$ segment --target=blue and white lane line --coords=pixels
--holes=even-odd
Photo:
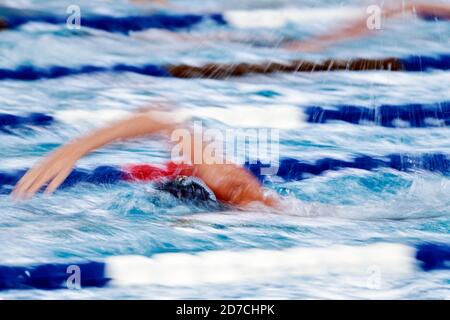
[[[20,128],[29,127],[27,126],[45,127],[50,125],[54,123],[55,121],[54,117],[52,116],[41,113],[31,113],[26,115],[22,116],[10,114],[0,114],[0,131],[9,131],[13,129]]]
[[[235,127],[293,129],[298,129],[309,123],[318,124],[340,121],[356,125],[363,124],[370,124],[393,128],[412,127],[417,128],[450,126],[450,102],[445,101],[429,104],[383,105],[371,107],[345,105],[330,107],[313,106],[304,108],[286,105],[271,105],[260,107],[235,105],[225,108],[213,107],[191,108],[177,108],[177,117],[181,120],[186,120],[192,117],[216,120]],[[84,123],[90,119],[101,119],[105,122],[117,120],[131,115],[131,112],[122,110],[75,110],[56,111],[53,115],[41,113],[33,113],[25,115],[0,114],[0,131],[9,132],[26,127],[44,127],[59,123],[70,125],[76,125],[79,121]],[[274,118],[272,114],[278,115]]]
[[[281,159],[278,163],[268,164],[259,162],[253,163],[245,163],[244,167],[248,169],[256,178],[263,182],[266,180],[281,179],[285,181],[298,181],[321,175],[329,171],[336,171],[350,168],[355,169],[371,171],[378,170],[382,168],[388,168],[402,172],[411,172],[426,171],[446,175],[450,175],[450,156],[445,154],[427,154],[419,155],[397,154],[392,154],[388,155],[376,157],[372,156],[362,155],[357,156],[350,160],[344,160],[329,158],[324,158],[311,162],[288,158]],[[75,168],[60,187],[62,188],[72,187],[78,184],[85,183],[97,185],[111,185],[126,181],[139,181],[131,176],[130,170],[140,165],[127,165],[123,167],[115,166],[100,166],[91,170]],[[0,194],[9,194],[15,185],[26,172],[26,170],[16,170],[14,171],[0,171]],[[273,175],[261,175],[261,168],[273,168]]]
[[[156,77],[179,77],[186,78],[186,76],[180,76],[176,74],[172,74],[172,66],[150,64],[140,65],[136,65],[116,64],[118,65],[107,66],[85,65],[75,67],[57,66],[41,67],[30,65],[22,65],[18,66],[14,69],[10,69],[0,68],[0,80],[34,81],[45,79],[57,79],[62,77],[103,73],[121,73],[128,72]],[[398,59],[400,66],[400,71],[413,72],[432,70],[450,70],[450,55],[439,55],[437,56],[412,56]],[[332,72],[326,70],[320,72]],[[188,78],[199,76],[189,76]],[[379,59],[381,62],[385,59]]]
[[[23,289],[55,289],[74,288],[77,280],[80,287],[128,286],[151,285],[178,286],[192,286],[206,284],[217,284],[264,280],[300,276],[317,276],[329,274],[366,275],[375,266],[385,275],[408,276],[420,271],[450,270],[450,246],[443,244],[423,244],[415,247],[398,244],[381,243],[362,246],[335,246],[323,248],[293,248],[281,250],[267,250],[257,249],[238,251],[209,251],[195,254],[179,253],[166,253],[156,255],[150,258],[141,256],[117,256],[108,258],[101,262],[87,262],[68,264],[45,264],[30,266],[0,266],[0,290]]]
[[[152,64],[136,66],[121,64],[108,67],[88,65],[77,67],[52,66],[45,68],[28,65],[21,65],[14,69],[0,69],[0,80],[9,80],[32,81],[43,79],[56,79],[69,76],[86,75],[97,73],[103,73],[107,72],[118,73],[128,72],[157,77],[170,77],[168,70],[163,66],[152,65]]]
[[[161,13],[146,15],[120,16],[119,17],[88,14],[82,15],[81,26],[112,32],[127,34],[131,31],[139,31],[154,28],[173,30],[192,28],[204,22],[211,22],[217,25],[227,25],[234,28],[243,29],[261,28],[274,29],[281,28],[289,24],[308,26],[320,22],[330,21],[334,23],[340,23],[357,19],[366,15],[365,8],[351,7],[311,8],[296,8],[289,7],[278,9],[234,10],[211,14],[183,14]],[[67,23],[67,16],[50,14],[34,11],[26,11],[0,8],[0,18],[5,21],[7,27],[13,29],[28,23],[34,22],[63,25]],[[435,21],[440,19],[439,15],[423,15],[418,17],[426,20]]]
[[[187,29],[194,27],[200,23],[210,21],[219,25],[223,25],[227,24],[222,14],[207,14],[203,15],[191,14],[156,14],[145,16],[143,15],[116,17],[112,16],[90,15],[83,15],[79,26],[112,32],[128,34],[131,31],[139,31],[154,28],[173,30]],[[40,13],[29,14],[23,15],[24,14],[10,12],[7,16],[0,17],[5,23],[8,29],[14,29],[28,23],[39,23],[58,24],[63,25],[67,23],[67,16],[59,15],[51,15]]]
[[[433,154],[412,155],[406,154],[392,154],[376,157],[377,156],[359,155],[349,160],[344,160],[329,158],[318,159],[314,162],[311,162],[288,158],[281,159],[278,164],[250,163],[245,163],[245,167],[256,177],[261,181],[265,181],[267,179],[280,178],[286,181],[298,181],[321,175],[329,171],[337,171],[345,169],[355,169],[371,171],[378,170],[382,168],[388,168],[402,172],[415,172],[426,171],[446,175],[450,175],[450,159],[449,155],[437,153]],[[273,167],[275,173],[271,176],[265,175],[261,175],[262,168],[268,168]]]
[[[139,31],[154,28],[173,30],[192,28],[203,22],[212,22],[218,25],[226,25],[237,28],[267,28],[272,29],[282,27],[290,23],[307,25],[322,20],[340,21],[354,19],[366,13],[362,8],[334,8],[328,9],[312,8],[281,8],[283,9],[251,10],[232,10],[221,13],[205,14],[184,14],[162,13],[147,15],[120,16],[118,17],[102,15],[84,14],[81,21],[81,26],[96,29],[125,34],[131,31]],[[34,22],[63,25],[67,23],[67,16],[46,13],[42,12],[0,8],[0,18],[5,21],[8,28],[12,29],[17,28],[25,24]]]
[[[371,123],[385,127],[419,127],[446,126],[450,126],[450,102],[443,102],[430,105],[418,104],[394,105],[383,105],[371,108],[365,107],[348,105],[329,108],[317,107],[319,106],[306,108],[305,113],[307,116],[306,122],[311,123],[325,123],[333,121],[341,121],[353,124]]]
[[[86,14],[82,16],[81,26],[111,32],[127,34],[132,31],[139,31],[154,28],[176,30],[193,28],[204,22],[211,22],[217,25],[225,25],[237,28],[266,28],[273,29],[282,27],[290,23],[294,24],[307,25],[327,20],[337,22],[358,18],[366,12],[362,8],[334,8],[328,9],[312,8],[281,8],[283,9],[251,10],[232,10],[221,13],[207,14],[182,14],[162,13],[147,15],[139,15],[115,17],[111,16]],[[42,12],[11,9],[0,9],[0,18],[5,21],[8,28],[12,29],[17,28],[25,24],[34,22],[63,25],[67,23],[67,16],[62,15],[48,14]]]

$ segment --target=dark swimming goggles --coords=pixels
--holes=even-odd
[[[155,188],[158,190],[168,192],[177,198],[183,201],[192,202],[200,204],[218,204],[218,201],[213,191],[200,179],[195,177],[187,176],[177,176],[176,178],[168,180],[164,180],[155,184]]]

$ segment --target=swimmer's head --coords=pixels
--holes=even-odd
[[[214,193],[203,181],[198,178],[194,177],[183,176],[179,176],[174,179],[160,182],[155,185],[155,189],[168,192],[177,198],[184,201],[206,203],[217,203],[217,199]]]

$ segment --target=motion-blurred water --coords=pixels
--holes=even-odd
[[[321,247],[336,244],[358,245],[379,242],[414,244],[426,241],[450,242],[450,178],[427,172],[402,173],[387,168],[369,172],[349,169],[332,172],[298,182],[268,184],[287,197],[286,201],[292,202],[292,209],[283,215],[261,212],[198,213],[199,209],[183,205],[168,197],[151,195],[151,186],[124,183],[112,186],[81,185],[58,192],[50,198],[40,195],[28,202],[13,203],[7,195],[0,195],[0,264],[18,264],[73,261],[91,259],[100,260],[108,256],[130,254],[150,256],[164,252],[196,252],[208,250],[242,250],[248,248],[278,249],[297,246]],[[332,106],[342,104],[373,106],[383,104],[430,103],[450,100],[450,72],[432,71],[426,73],[348,72],[251,76],[225,80],[156,78],[133,74],[100,74],[32,82],[2,81],[0,88],[0,112],[23,114],[33,111],[54,114],[62,111],[133,110],[156,101],[167,101],[179,108],[254,106],[262,108],[279,104],[302,108],[309,105]],[[177,40],[160,30],[137,32],[125,35],[85,29],[74,33],[63,26],[34,23],[25,25],[17,30],[0,32],[0,67],[11,68],[26,63],[42,66],[56,65],[75,66],[86,64],[109,65],[118,63],[143,64],[187,63],[197,65],[207,62],[250,62],[268,60],[284,61],[292,58],[379,57],[447,53],[450,47],[450,23],[421,21],[411,18],[388,24],[376,37],[347,42],[319,54],[298,54],[277,49],[223,41],[185,42]],[[305,278],[288,278],[276,282],[268,280],[222,286],[167,287],[159,286],[50,291],[9,291],[0,293],[1,298],[286,298],[450,298],[449,272],[417,273],[410,277],[383,277],[379,289],[367,288],[366,280],[339,275]],[[450,152],[450,129],[445,127],[425,128],[385,128],[371,125],[359,126],[337,122],[322,125],[306,124],[298,129],[281,130],[280,155],[310,161],[326,157],[346,159],[358,154],[378,156],[394,153]],[[44,155],[63,143],[104,123],[102,117],[87,117],[45,128],[32,128],[0,134],[0,171],[29,167]],[[162,141],[142,140],[113,145],[96,152],[81,160],[80,167],[94,167],[105,164],[162,163],[170,158],[166,146]],[[174,3],[191,12],[272,7],[338,8],[345,5],[357,5],[361,1],[226,1],[180,1]],[[67,6],[76,2],[84,12],[120,15],[141,13],[152,10],[151,6],[141,6],[124,1],[23,1],[9,1],[13,5],[64,14]],[[195,36],[226,32],[247,36],[303,38],[332,28],[334,20],[309,25],[300,23],[269,30],[244,30],[226,26],[200,25],[189,32]],[[230,127],[209,119],[203,119],[208,126]]]

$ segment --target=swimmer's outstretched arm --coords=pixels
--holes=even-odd
[[[375,32],[367,27],[367,17],[364,17],[363,19],[356,21],[340,30],[332,33],[323,35],[306,41],[293,41],[285,42],[283,46],[285,48],[296,51],[319,51],[331,45],[354,38],[360,37],[372,34]],[[450,20],[450,5],[442,4],[416,3],[411,3],[406,5],[399,4],[395,5],[390,5],[382,9],[382,14],[384,19],[395,17],[404,14],[416,13],[419,16],[435,16],[445,20]]]
[[[178,127],[176,123],[170,120],[173,114],[152,111],[141,113],[75,140],[61,147],[38,163],[35,167],[29,170],[17,184],[13,192],[13,198],[22,199],[30,198],[46,184],[45,194],[50,194],[56,190],[70,174],[77,161],[87,154],[101,147],[113,142],[158,133],[169,133]],[[202,179],[221,201],[235,205],[246,205],[253,202],[260,202],[273,207],[278,206],[279,202],[277,198],[271,195],[266,195],[258,180],[245,169],[240,166],[232,164],[193,164],[193,175]]]
[[[36,166],[28,171],[17,184],[12,194],[15,198],[22,199],[31,197],[45,185],[48,184],[44,193],[49,194],[56,190],[64,181],[71,172],[76,162],[81,158],[90,152],[112,142],[146,135],[166,130],[170,130],[173,126],[170,122],[162,121],[157,118],[152,118],[150,113],[140,113],[128,119],[124,120],[75,140],[61,147],[38,163]]]

